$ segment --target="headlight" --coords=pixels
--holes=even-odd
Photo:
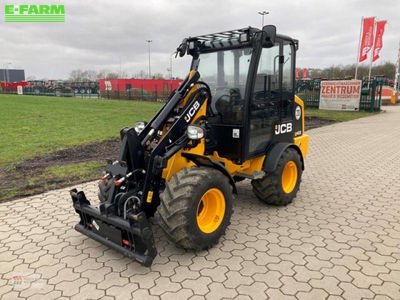
[[[141,121],[134,123],[134,126],[133,126],[137,134],[140,134],[146,126],[147,124],[147,122]]]
[[[198,140],[204,137],[204,131],[202,127],[193,125],[189,125],[187,129],[187,135],[189,138],[190,139],[194,140]]]

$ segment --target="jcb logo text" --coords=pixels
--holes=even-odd
[[[190,109],[184,118],[187,123],[189,123],[200,107],[200,105],[198,101],[196,101]]]
[[[275,125],[275,135],[283,134],[287,133],[292,132],[292,123],[284,123],[286,124],[281,124]]]

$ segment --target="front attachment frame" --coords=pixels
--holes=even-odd
[[[155,246],[152,229],[150,224],[144,212],[139,212],[138,214],[129,216],[125,219],[105,212],[101,212],[98,208],[92,206],[85,196],[84,192],[73,189],[70,192],[73,203],[73,207],[80,217],[80,222],[75,226],[75,230],[119,252],[128,257],[136,260],[144,266],[150,267],[157,253]]]

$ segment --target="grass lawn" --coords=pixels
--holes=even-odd
[[[45,191],[75,184],[83,181],[94,180],[100,177],[105,165],[105,155],[112,153],[118,154],[119,142],[115,139],[119,137],[120,128],[132,126],[135,121],[144,120],[150,120],[162,105],[161,103],[132,101],[33,96],[24,96],[0,94],[0,201],[40,193]],[[359,112],[325,111],[313,109],[306,109],[306,115],[339,122],[372,115],[366,112]]]
[[[161,106],[160,103],[128,101],[71,98],[36,96],[24,96],[0,94],[0,166],[13,162],[17,162],[36,155],[60,150],[70,146],[104,140],[118,136],[121,128],[132,126],[133,122],[141,120],[149,120]]]
[[[310,108],[306,108],[305,111],[305,116],[310,117],[308,116],[323,118],[335,121],[336,122],[340,122],[347,121],[364,117],[370,116],[379,113],[377,112],[353,111],[344,111],[324,110],[314,109]]]
[[[0,167],[10,163],[15,163],[27,158],[40,154],[53,152],[71,146],[109,139],[119,135],[119,131],[122,127],[131,126],[135,121],[144,120],[149,120],[161,106],[161,103],[131,101],[51,97],[39,96],[24,96],[0,94]],[[368,112],[350,112],[310,109],[306,109],[306,116],[312,116],[325,118],[340,122],[372,115]]]
[[[43,169],[35,170],[27,174],[11,170],[11,173],[16,184],[0,189],[0,201],[12,198],[37,194],[45,191],[59,188],[63,186],[71,185],[82,182],[99,179],[105,166],[105,161],[92,160],[92,161],[80,163],[72,163],[64,165],[56,165],[47,167]]]

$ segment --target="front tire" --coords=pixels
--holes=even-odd
[[[229,225],[232,211],[232,187],[229,182],[227,177],[217,170],[206,167],[194,167],[190,168],[186,168],[174,175],[166,185],[165,189],[160,196],[161,200],[157,211],[157,215],[160,225],[166,234],[174,243],[182,248],[200,250],[209,248],[218,242],[220,237],[224,234],[227,227]]]
[[[287,148],[280,158],[277,166],[274,172],[268,173],[264,178],[256,180],[252,180],[253,192],[260,200],[270,205],[285,206],[291,203],[296,196],[301,182],[302,170],[303,167],[300,155],[294,148]]]

